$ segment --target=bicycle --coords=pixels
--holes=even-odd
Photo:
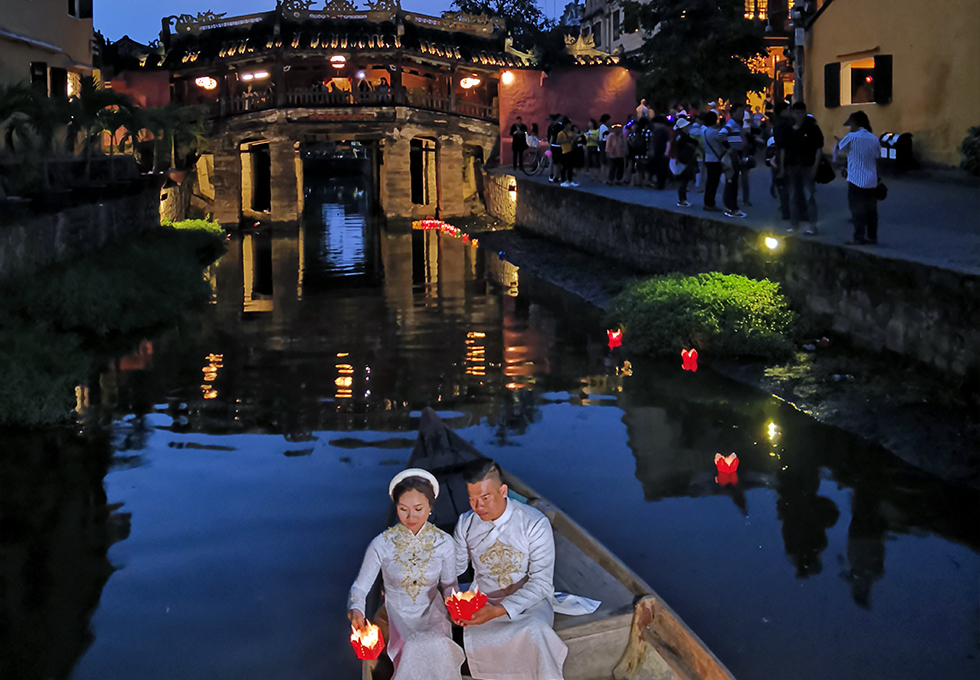
[[[551,154],[547,151],[542,151],[540,146],[535,148],[529,148],[524,151],[523,158],[523,169],[525,174],[529,176],[535,176],[540,174],[551,166]]]

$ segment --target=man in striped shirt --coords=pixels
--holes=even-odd
[[[854,227],[853,240],[846,242],[851,245],[877,244],[877,188],[878,184],[877,163],[880,153],[879,139],[872,133],[870,122],[866,113],[862,111],[854,111],[844,123],[851,131],[835,144],[833,155],[835,162],[840,152],[847,154],[848,201]]]
[[[732,164],[732,170],[726,174],[723,195],[723,201],[726,216],[743,218],[747,215],[738,208],[738,199],[739,175],[742,163],[743,142],[741,121],[743,120],[745,104],[734,103],[730,111],[730,118],[720,132],[719,136],[724,146],[728,149]]]

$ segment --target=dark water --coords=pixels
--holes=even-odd
[[[566,510],[656,588],[741,680],[856,678],[976,678],[980,673],[980,540],[977,492],[944,484],[775,400],[703,370],[682,372],[679,360],[663,362],[610,354],[598,311],[459,239],[384,225],[366,217],[366,198],[349,186],[326,184],[311,193],[303,227],[279,233],[245,233],[211,272],[213,304],[124,357],[79,394],[80,424],[69,430],[4,436],[2,467],[2,595],[3,677],[87,680],[356,678],[358,671],[346,637],[345,597],[368,541],[383,527],[387,482],[408,460],[420,408],[431,404],[475,444]],[[736,486],[716,483],[712,456],[735,451],[741,459]]]

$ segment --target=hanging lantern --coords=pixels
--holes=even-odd
[[[716,453],[714,457],[714,461],[719,473],[733,473],[737,470],[739,462],[737,455],[733,452],[727,456],[723,456],[719,453]]]
[[[682,350],[681,353],[683,370],[695,372],[697,371],[697,359],[698,355],[697,350],[693,348],[689,350]]]
[[[365,626],[359,631],[352,626],[352,630],[350,638],[352,646],[358,658],[362,660],[374,660],[378,658],[385,646],[384,638],[379,627],[365,620]]]
[[[621,346],[623,333],[622,328],[613,330],[607,329],[608,345],[609,349],[611,350]]]
[[[452,595],[446,599],[446,605],[451,617],[455,620],[468,620],[472,619],[473,615],[487,603],[487,596],[479,591],[479,587],[475,587],[473,591],[458,592],[454,590]]]

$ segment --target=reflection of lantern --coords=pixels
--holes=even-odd
[[[727,456],[723,456],[719,453],[715,453],[714,461],[719,473],[733,473],[737,470],[739,461],[737,455],[733,452]]]
[[[715,480],[720,486],[733,485],[733,486],[738,484],[738,478],[737,473],[733,472],[729,473],[719,472],[715,479]]]
[[[377,659],[384,648],[385,644],[383,636],[379,627],[365,620],[365,625],[363,629],[359,631],[352,626],[352,630],[350,638],[352,646],[358,658],[364,660],[373,660]]]
[[[697,350],[693,348],[689,350],[682,350],[681,353],[683,370],[695,372],[697,371],[697,357],[698,355]]]
[[[486,604],[487,600],[487,596],[479,591],[479,587],[475,587],[473,591],[458,592],[454,590],[453,594],[446,600],[446,605],[451,617],[455,620],[470,620],[474,614]]]
[[[622,345],[622,337],[623,333],[622,329],[610,330],[607,329],[608,345],[609,349],[613,349]]]

